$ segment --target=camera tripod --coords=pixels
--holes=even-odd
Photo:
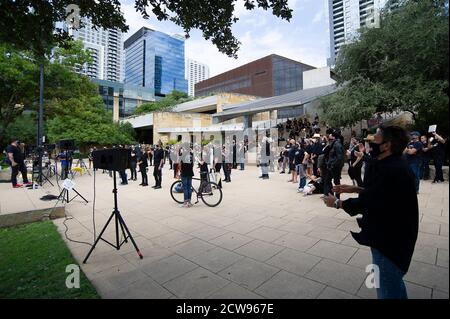
[[[118,208],[117,193],[116,172],[114,169],[113,177],[114,189],[113,187],[114,201],[114,209],[108,220],[99,235],[95,240],[94,244],[89,251],[83,262],[85,264],[93,251],[100,240],[102,240],[119,251],[123,244],[128,242],[128,238],[130,239],[140,259],[143,259],[143,256],[140,251],[135,241],[123,219]],[[114,244],[101,237],[109,225],[113,218],[115,222],[115,237],[116,243]],[[119,234],[119,225],[121,230],[124,240],[120,243]]]

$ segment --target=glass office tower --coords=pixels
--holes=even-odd
[[[185,76],[185,55],[184,38],[177,36],[171,36],[164,33],[143,27],[126,40],[124,44],[125,54],[125,83],[154,89],[155,96],[164,96],[175,90],[188,93],[188,85]]]

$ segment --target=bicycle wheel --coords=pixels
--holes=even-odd
[[[205,182],[202,186],[202,190],[200,194],[202,200],[207,206],[211,207],[215,207],[219,205],[222,200],[222,191],[220,187],[215,183],[211,182]]]
[[[172,185],[170,189],[170,194],[174,201],[180,204],[183,204],[184,202],[184,197],[183,186],[181,181],[175,181]]]

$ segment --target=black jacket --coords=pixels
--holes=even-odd
[[[342,202],[343,208],[351,216],[363,214],[363,222],[359,224],[362,228],[360,233],[352,233],[353,237],[359,244],[369,246],[378,250],[393,262],[404,272],[408,271],[418,234],[418,222],[419,214],[414,175],[407,165],[406,161],[399,156],[392,155],[382,160],[376,160],[370,163],[370,178],[365,183],[364,190],[360,193],[358,198],[351,198]]]
[[[328,156],[327,164],[327,168],[330,170],[341,170],[344,164],[344,153],[342,145],[340,141],[340,140],[337,139],[331,144]]]

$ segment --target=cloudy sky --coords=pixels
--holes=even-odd
[[[249,11],[244,8],[242,0],[237,1],[235,15],[240,19],[233,27],[233,33],[242,44],[238,53],[238,59],[230,58],[219,52],[211,42],[203,39],[200,31],[193,30],[190,37],[186,42],[186,56],[207,64],[210,69],[211,77],[270,54],[277,54],[318,67],[325,66],[329,50],[327,11],[327,0],[289,0],[289,5],[293,12],[293,17],[290,22],[275,17],[270,12],[259,9]],[[184,34],[182,29],[169,21],[160,22],[153,16],[146,20],[134,10],[134,0],[122,0],[122,9],[130,29],[125,38],[126,39],[140,28],[144,26],[170,34]]]

